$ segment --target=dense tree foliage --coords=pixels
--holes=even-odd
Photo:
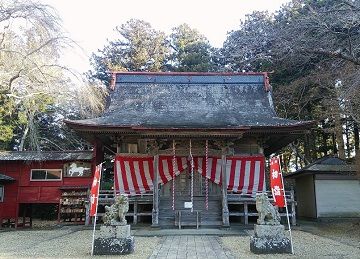
[[[242,22],[239,29],[230,33],[222,50],[228,70],[243,71],[273,71],[271,76],[278,112],[284,117],[305,120],[313,119],[319,121],[319,127],[311,134],[307,136],[290,150],[291,154],[298,154],[295,159],[307,163],[323,155],[337,153],[341,158],[352,157],[355,150],[359,150],[358,131],[359,115],[359,82],[360,72],[359,68],[360,48],[360,2],[347,0],[294,0],[280,9],[277,13],[256,12],[247,16],[246,20]],[[346,141],[344,144],[343,135]]]
[[[92,55],[91,62],[93,69],[87,73],[89,78],[101,80],[104,84],[109,85],[110,79],[111,71],[184,71],[201,72],[212,71],[216,68],[213,56],[215,49],[211,47],[207,39],[196,30],[191,28],[186,23],[174,28],[169,36],[152,28],[150,24],[144,21],[135,19],[131,19],[115,29],[119,37],[110,41],[100,50]]]
[[[211,71],[216,67],[212,59],[212,55],[214,50],[209,43],[207,39],[196,30],[191,28],[187,24],[183,24],[175,28],[174,27],[170,36],[170,45],[172,54],[169,56],[168,61],[169,65],[168,69],[172,71],[179,71],[184,72],[188,71],[197,72],[206,72]]]
[[[90,78],[95,78],[100,80],[107,85],[109,84],[111,71],[161,71],[165,64],[169,50],[165,44],[165,34],[152,28],[150,24],[144,21],[135,19],[132,19],[115,29],[119,36],[120,37],[111,41],[95,54],[95,52],[91,59],[91,63],[94,68],[89,74]]]
[[[0,65],[0,148],[16,147],[21,149],[39,147],[43,149],[58,149],[83,147],[83,143],[69,133],[61,122],[64,117],[75,118],[94,116],[104,105],[104,93],[98,82],[109,84],[111,71],[270,71],[271,80],[278,113],[283,117],[301,120],[316,120],[319,124],[312,132],[283,150],[284,159],[289,168],[290,161],[297,168],[324,155],[338,154],[342,158],[351,158],[359,154],[360,93],[359,89],[360,75],[360,2],[356,0],[292,0],[274,13],[256,12],[249,14],[239,27],[230,32],[221,49],[213,48],[202,34],[185,23],[175,27],[169,35],[155,29],[145,21],[132,19],[115,28],[118,36],[92,55],[91,62],[93,69],[86,74],[93,84],[83,81],[74,83],[68,75],[68,68],[61,67],[57,62],[63,47],[72,43],[62,32],[59,18],[51,7],[25,0],[0,1]]]
[[[8,149],[13,148],[22,150],[27,149],[41,149],[44,145],[43,139],[50,141],[49,132],[40,130],[40,123],[44,121],[44,114],[58,116],[61,110],[67,109],[67,113],[76,106],[76,111],[84,103],[77,91],[85,91],[92,87],[84,82],[85,86],[80,90],[71,83],[69,69],[59,65],[58,61],[62,49],[72,43],[70,39],[66,37],[61,28],[60,20],[55,11],[49,6],[24,0],[0,1],[0,149]],[[101,97],[91,98],[95,90],[97,94],[101,92],[99,87],[92,91],[87,91],[86,106],[101,109],[102,105]],[[71,105],[64,106],[66,100],[72,99]]]

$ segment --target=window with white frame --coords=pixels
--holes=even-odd
[[[32,169],[31,171],[31,175],[30,180],[33,181],[54,181],[61,180],[62,178],[62,170],[60,169]]]
[[[0,202],[3,202],[4,198],[4,186],[0,185]]]

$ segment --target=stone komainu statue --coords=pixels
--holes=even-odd
[[[105,225],[126,225],[127,223],[125,216],[129,209],[129,204],[128,197],[124,195],[119,195],[115,197],[115,202],[113,205],[109,206],[105,206],[105,214],[102,219]]]
[[[257,224],[262,225],[279,225],[280,223],[280,215],[276,207],[273,206],[268,199],[267,194],[265,193],[258,193],[256,196],[256,208],[258,212],[259,215],[257,220]]]

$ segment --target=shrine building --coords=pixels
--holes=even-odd
[[[150,218],[152,226],[184,225],[189,224],[201,225],[230,226],[232,216],[247,214],[242,208],[237,212],[236,201],[245,195],[253,198],[257,192],[266,191],[265,157],[277,151],[305,133],[313,126],[313,122],[291,120],[278,117],[275,111],[267,73],[176,73],[120,72],[113,73],[109,105],[102,116],[91,119],[66,121],[68,126],[94,145],[93,161],[103,162],[104,152],[114,158],[115,192],[129,195],[132,206],[130,213],[134,218],[135,223],[145,217]]]

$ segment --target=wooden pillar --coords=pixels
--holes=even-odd
[[[104,158],[104,149],[103,144],[100,140],[96,139],[93,143],[93,163],[94,167],[93,170],[93,174],[95,171],[95,167],[102,162],[103,162]]]
[[[59,224],[61,220],[61,198],[58,205],[58,213],[57,218]]]
[[[248,204],[245,200],[244,205],[244,224],[247,225],[248,225]]]
[[[266,176],[265,167],[266,163],[264,153],[263,143],[261,142],[259,145],[259,154],[263,155],[264,157],[264,167],[263,165],[264,171],[264,175],[263,184],[264,186],[262,192],[265,192],[266,194],[267,187],[266,189],[267,184],[266,186],[266,181],[267,177]]]
[[[32,227],[32,222],[33,208],[33,204],[30,204],[30,227]]]
[[[19,210],[20,205],[21,204],[17,203],[16,215],[15,220],[15,228],[19,227],[18,226],[18,222]]]
[[[222,208],[222,215],[223,227],[228,227],[230,226],[229,221],[229,214],[227,198],[227,173],[228,173],[226,169],[226,152],[225,154],[226,148],[223,148],[222,153]]]
[[[116,153],[121,153],[121,143],[119,140],[116,144]]]
[[[138,206],[136,199],[134,202],[134,209],[133,213],[134,211],[133,218],[133,224],[137,224],[137,212],[138,208],[137,204]]]
[[[265,155],[264,154],[264,149],[261,145],[259,148],[259,154]]]
[[[91,203],[87,202],[85,204],[85,225],[89,225],[91,220],[90,213],[90,204]],[[90,195],[91,194],[88,194],[88,198]]]
[[[26,215],[28,207],[28,204],[24,204],[23,208],[22,219],[22,225],[24,229],[26,226]]]
[[[122,139],[121,138],[117,138],[116,141],[116,153],[114,159],[115,161],[117,154],[118,154],[122,152],[122,150],[121,146],[122,142],[121,143]],[[120,192],[120,190],[116,190],[116,188],[114,188],[113,192],[114,198],[116,197],[117,193],[117,191]],[[114,165],[115,167],[115,163],[114,161]],[[113,186],[115,187],[115,185]]]
[[[159,214],[159,188],[158,190],[159,176],[158,166],[159,160],[159,156],[157,153],[154,157],[154,167],[153,165],[154,170],[154,174],[153,193],[153,200],[152,219],[152,227],[158,227],[159,225],[159,218],[158,220]]]

